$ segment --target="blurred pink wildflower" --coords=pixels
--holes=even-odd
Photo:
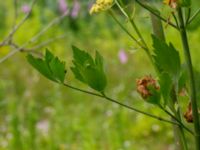
[[[21,8],[22,12],[25,13],[29,13],[31,10],[30,6],[26,4],[24,4]]]
[[[121,49],[118,54],[118,57],[120,61],[122,64],[126,64],[128,60],[128,58],[127,54],[124,49]]]
[[[74,18],[76,18],[78,16],[80,9],[80,3],[76,0],[74,2],[74,3],[71,13],[71,17]]]
[[[58,3],[59,11],[63,14],[67,13],[68,9],[68,8],[67,4],[65,0],[58,0]]]

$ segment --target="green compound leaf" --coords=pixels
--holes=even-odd
[[[105,88],[107,84],[107,80],[105,74],[103,66],[103,59],[101,55],[97,52],[96,51],[96,55],[95,60],[86,52],[74,46],[72,47],[73,51],[73,63],[74,65],[71,69],[77,79],[82,82],[88,85],[95,90],[99,91],[100,92],[104,92]]]
[[[46,48],[45,56],[45,60],[48,65],[50,62],[54,57],[54,55],[47,49]]]
[[[103,69],[103,58],[98,52],[97,50],[96,52],[95,63],[99,69]]]
[[[38,58],[35,57],[29,54],[28,56],[27,54],[27,59],[30,64],[43,75],[49,79],[53,81],[58,82],[64,83],[64,81],[66,73],[65,66],[65,62],[60,61],[57,57],[56,57],[48,50],[47,49],[45,55],[44,59]]]
[[[182,88],[186,88],[187,82],[189,79],[189,77],[186,65],[185,64],[181,66],[181,70],[180,77],[178,83],[178,92],[180,92],[184,89]]]
[[[146,100],[147,102],[155,105],[160,105],[160,94],[159,90],[155,89],[156,88],[152,86],[148,86],[148,88],[151,94]]]
[[[87,63],[90,64],[92,64],[93,66],[94,62],[91,56],[86,52],[82,50],[81,50],[78,48],[74,46],[72,46],[73,53],[73,57],[74,59],[77,63],[87,65]]]
[[[52,74],[46,62],[43,60],[39,58],[36,58],[29,54],[28,56],[27,54],[27,59],[30,64],[43,75],[49,79],[53,81],[55,81],[55,80],[52,76]]]
[[[53,74],[53,76],[56,80],[61,82],[62,84],[64,81],[66,72],[65,67],[65,62],[62,62],[56,57],[54,58],[50,61],[49,66]]]
[[[154,60],[156,65],[160,71],[161,72],[166,72],[170,74],[172,76],[173,80],[178,80],[178,79],[180,75],[180,70],[181,66],[179,54],[178,52],[171,43],[168,45],[163,41],[159,39],[153,35],[152,35],[154,51]]]
[[[173,83],[172,79],[168,73],[164,72],[159,76],[159,78],[160,90],[163,98],[164,100],[164,105],[168,104],[170,97],[170,93],[173,87]]]

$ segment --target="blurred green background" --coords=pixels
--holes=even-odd
[[[170,124],[166,124],[131,111],[106,101],[102,99],[71,90],[51,82],[42,76],[27,63],[26,58],[26,53],[19,53],[0,64],[0,140],[0,150],[175,150],[173,132]],[[58,24],[49,29],[44,35],[40,37],[36,43],[30,45],[27,48],[35,46],[42,42],[54,37],[65,34],[66,38],[55,41],[35,51],[44,52],[45,48],[49,48],[52,52],[66,62],[68,71],[66,79],[66,83],[85,89],[92,90],[81,83],[76,81],[70,70],[72,55],[71,45],[75,45],[80,48],[87,50],[93,55],[97,49],[104,58],[105,62],[106,72],[108,79],[107,95],[117,99],[121,102],[125,103],[151,113],[164,117],[168,117],[155,107],[144,102],[136,92],[135,84],[135,80],[145,75],[151,75],[155,77],[155,73],[152,66],[143,50],[139,49],[133,41],[127,36],[107,13],[103,13],[91,16],[88,12],[91,5],[94,1],[90,0],[38,0],[34,7],[30,17],[17,32],[12,40],[21,45],[46,26],[55,18],[61,15],[64,11],[68,11],[68,15]],[[8,0],[0,3],[0,40],[1,42],[13,26],[15,15],[18,16],[16,21],[18,22],[27,14],[30,9],[30,1],[26,0],[17,0],[17,5],[14,5],[14,0]],[[192,55],[195,68],[200,71],[199,54],[200,29],[198,28],[199,22],[195,22],[191,27],[189,33],[190,43],[192,50]],[[139,9],[136,5],[135,19],[150,47],[152,43],[150,35],[152,33],[149,15],[145,10]],[[179,34],[169,26],[165,26],[167,41],[171,41],[180,51],[182,59],[183,58]],[[0,47],[0,57],[2,58],[13,49],[7,46],[5,47]],[[134,33],[132,29],[126,20],[122,16],[118,15],[118,17],[124,25]],[[187,137],[190,142],[190,148],[192,149],[192,139],[188,134]],[[182,98],[182,103],[187,104],[188,98]],[[200,6],[198,1],[194,1],[195,7]],[[171,14],[165,14],[167,18]],[[187,126],[192,128],[192,124]]]

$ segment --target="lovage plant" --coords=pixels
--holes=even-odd
[[[73,52],[73,65],[71,69],[76,79],[94,89],[97,93],[89,91],[72,86],[65,82],[65,78],[67,71],[65,68],[65,62],[62,61],[48,50],[47,49],[44,58],[38,58],[29,54],[27,57],[29,63],[42,74],[49,79],[57,83],[72,89],[92,95],[100,97],[134,111],[159,120],[168,123],[172,124],[175,132],[177,149],[184,150],[192,149],[184,133],[187,132],[193,136],[196,144],[196,150],[200,150],[200,122],[198,110],[198,102],[196,85],[194,71],[191,58],[187,30],[191,28],[200,12],[200,8],[195,12],[192,4],[192,0],[172,0],[156,1],[136,0],[125,2],[122,0],[97,0],[90,10],[90,14],[99,13],[103,11],[107,12],[108,14],[135,43],[139,48],[144,50],[154,67],[157,77],[156,79],[150,76],[148,72],[141,78],[136,80],[137,91],[146,102],[154,105],[166,113],[170,117],[167,119],[155,115],[120,102],[108,96],[105,89],[108,82],[104,68],[103,58],[97,50],[94,58],[87,52],[76,47],[77,46],[72,46]],[[151,36],[153,42],[152,47],[148,45],[140,30],[134,17],[132,11],[135,12],[135,4],[148,11],[152,23],[153,33]],[[175,28],[180,34],[180,39],[182,43],[185,59],[181,61],[179,54],[179,51],[173,43],[174,41],[166,42],[165,32],[167,28]],[[188,102],[188,108],[184,115],[182,112],[184,111],[180,103],[180,94],[185,94],[185,93],[189,95]],[[126,27],[123,22],[119,21],[119,12],[126,18],[135,31],[136,35],[133,35]],[[192,123],[194,127],[193,129],[188,127],[187,123]],[[167,17],[164,17],[165,12],[169,14]],[[164,23],[166,27],[164,29],[161,23]],[[165,7],[166,12],[162,11],[163,7]],[[185,117],[186,123],[184,120]]]

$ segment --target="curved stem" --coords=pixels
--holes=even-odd
[[[140,43],[138,41],[130,32],[126,29],[114,15],[111,10],[110,12],[109,10],[109,13],[114,20],[121,28],[125,33],[127,33],[128,36],[133,40],[143,49],[145,49],[145,47]]]
[[[179,125],[179,123],[168,120],[158,116],[154,115],[151,114],[140,110],[132,107],[128,105],[122,103],[116,100],[106,96],[105,94],[99,94],[88,91],[78,88],[72,86],[65,83],[63,83],[63,85],[71,89],[84,93],[88,94],[102,98],[103,98],[109,101],[117,104],[121,106],[131,110],[142,114],[158,120],[172,124]]]
[[[150,51],[147,44],[146,43],[143,37],[134,21],[130,16],[131,15],[128,15],[121,5],[124,5],[122,4],[120,5],[117,0],[116,1],[116,3],[118,7],[122,13],[128,20],[131,24],[136,33],[140,39],[143,45],[143,47],[142,47],[145,51],[148,57],[154,66],[154,64],[153,59],[151,55]]]
[[[185,27],[182,13],[182,9],[180,8],[178,8],[177,11],[178,11],[178,15],[180,24],[179,31],[181,36],[182,42],[183,47],[184,51],[185,58],[187,65],[189,76],[190,82],[191,100],[192,108],[192,112],[194,123],[195,136],[196,146],[196,150],[200,150],[200,123],[199,119],[198,110],[196,94],[195,82],[192,63],[190,52],[188,40],[186,31]]]
[[[161,105],[160,107],[161,109],[172,118],[176,121],[187,131],[193,135],[194,135],[193,131],[192,131],[187,127],[175,116],[163,107]]]

